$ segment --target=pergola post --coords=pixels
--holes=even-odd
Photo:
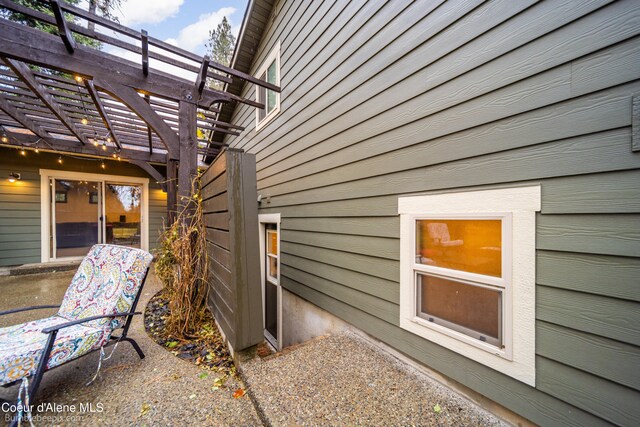
[[[195,189],[197,174],[197,106],[193,103],[184,101],[180,101],[179,106],[179,132],[180,146],[179,150],[180,154],[178,172],[178,203],[181,208],[188,207],[191,203]]]
[[[177,172],[178,160],[168,158],[166,166],[167,168],[166,172],[167,206],[167,225],[170,226],[175,222],[177,209]]]

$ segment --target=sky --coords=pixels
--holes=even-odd
[[[231,25],[233,34],[237,37],[247,5],[247,0],[122,0],[120,8],[113,13],[118,17],[121,24],[136,30],[145,30],[151,36],[200,55],[207,54],[205,45],[209,37],[209,31],[215,29],[225,15]],[[191,80],[195,77],[194,73],[165,64],[157,62],[150,67],[156,66],[162,70]],[[110,46],[104,46],[107,52],[135,62],[140,62],[140,56],[128,51]],[[88,9],[88,0],[84,0],[78,6],[84,9]],[[115,33],[110,33],[113,37],[123,38]],[[106,31],[101,27],[97,27],[97,31]]]
[[[153,36],[199,54],[205,54],[205,43],[208,39],[209,30],[216,28],[225,15],[230,22],[233,32],[237,36],[247,4],[247,0],[123,0],[122,5],[117,14],[122,24],[137,30],[145,29]]]

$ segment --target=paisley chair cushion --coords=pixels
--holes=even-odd
[[[88,317],[129,312],[143,284],[145,274],[152,260],[152,255],[143,250],[119,246],[99,244],[92,247],[75,274],[62,302],[57,315],[50,317],[5,328],[0,328],[0,385],[12,382],[35,373],[47,340],[48,335],[41,332],[45,328]],[[59,330],[47,365],[48,369],[81,356],[106,344],[110,338],[112,331],[124,325],[125,317],[99,319]]]
[[[75,320],[92,316],[105,315],[129,311],[142,284],[146,270],[153,257],[147,252],[143,250],[113,245],[94,245],[79,267],[65,295],[61,306],[58,315],[69,320]],[[89,322],[84,326],[105,327],[113,330],[124,325],[124,318],[102,319]]]
[[[0,385],[6,384],[34,374],[36,370],[46,343],[48,335],[41,332],[42,329],[60,324],[67,323],[68,319],[58,316],[54,316],[47,318],[41,319],[4,328],[0,328]],[[75,325],[59,330],[47,365],[49,369],[76,358],[102,346],[109,340],[110,330],[80,325]]]

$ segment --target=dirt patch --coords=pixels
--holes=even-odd
[[[151,298],[145,310],[144,323],[147,334],[158,344],[182,360],[188,361],[205,369],[219,373],[226,377],[236,375],[236,369],[230,354],[213,318],[209,312],[201,329],[193,333],[188,339],[172,336],[166,332],[166,321],[170,314],[169,300],[164,289]]]

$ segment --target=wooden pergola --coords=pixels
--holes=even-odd
[[[225,145],[211,142],[203,136],[213,132],[235,134],[243,128],[216,119],[222,103],[238,102],[264,109],[262,104],[224,91],[211,89],[207,84],[207,78],[230,84],[239,79],[279,92],[280,88],[247,74],[219,64],[150,36],[144,31],[136,31],[60,1],[39,1],[51,9],[51,15],[5,0],[0,0],[0,123],[2,135],[0,145],[102,158],[116,158],[128,161],[144,169],[159,182],[166,182],[167,200],[170,219],[180,200],[190,200],[193,181],[197,175],[198,154],[212,159]],[[57,30],[57,35],[7,19],[5,11],[23,14],[30,21],[51,26]],[[78,35],[90,39],[102,49],[82,45],[76,42]],[[167,165],[165,178],[152,164]],[[176,73],[193,75],[193,79],[178,77]],[[139,58],[138,63],[120,56]],[[70,16],[79,22],[68,21]]]

